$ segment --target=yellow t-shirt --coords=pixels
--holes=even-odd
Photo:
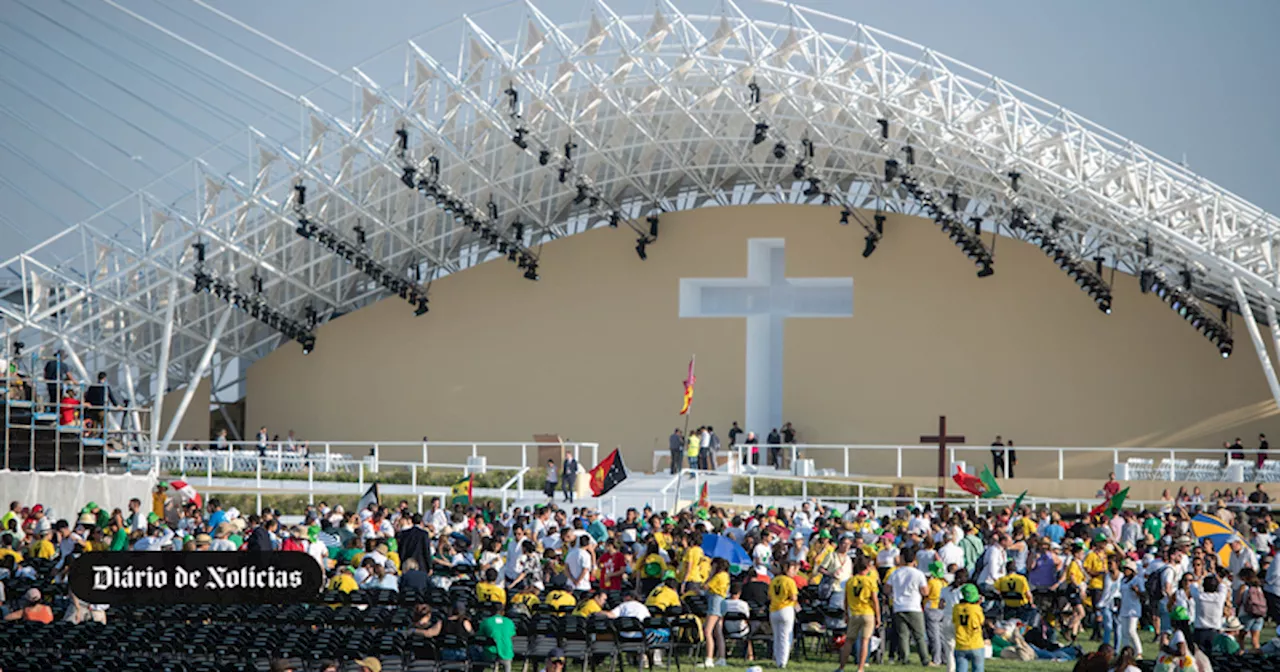
[[[596,600],[591,598],[586,598],[582,603],[577,606],[573,613],[574,616],[588,617],[603,610],[602,609]]]
[[[523,604],[531,610],[541,602],[541,601],[537,593],[520,593],[513,596],[511,600],[512,604]]]
[[[664,559],[658,554],[649,554],[636,562],[634,569],[636,576],[641,579],[660,579],[668,569],[668,566]]]
[[[1104,585],[1104,580],[1103,575],[1106,571],[1107,567],[1107,561],[1104,553],[1099,552],[1095,550],[1088,553],[1084,560],[1084,569],[1090,577],[1088,585],[1088,589],[1102,589]]]
[[[560,590],[551,590],[546,597],[545,603],[557,609],[565,607],[576,607],[576,601],[572,594],[566,591]]]
[[[687,457],[691,458],[698,457],[700,450],[700,438],[696,433],[689,436],[687,451]]]
[[[492,583],[483,582],[476,585],[477,598],[482,602],[491,602],[505,605],[507,601],[506,591],[502,587]]]
[[[775,612],[785,608],[797,606],[798,589],[794,580],[790,576],[782,575],[774,578],[770,585],[770,611]]]
[[[941,592],[946,588],[948,584],[945,580],[934,577],[930,577],[927,582],[929,591],[929,595],[926,599],[926,608],[935,611],[940,608]]]
[[[1029,584],[1024,576],[1017,574],[1009,574],[994,582],[994,589],[1001,594],[1006,607],[1021,607],[1026,606],[1028,602],[1025,598],[1025,593],[1029,592]],[[1016,598],[1007,597],[1016,593]]]
[[[23,555],[19,552],[9,548],[0,549],[0,559],[12,556],[15,566],[23,561]]]
[[[663,585],[659,585],[650,592],[645,601],[645,605],[650,608],[655,608],[665,610],[671,607],[680,606],[680,600],[678,594],[673,590]]]
[[[672,539],[671,535],[664,532],[654,532],[653,537],[654,541],[658,544],[660,549],[665,550],[669,550],[672,543]]]
[[[979,605],[970,603],[961,603],[954,607],[952,616],[956,642],[955,651],[967,651],[985,648],[985,643],[982,633],[982,628],[985,618]]]
[[[702,573],[703,560],[705,556],[701,548],[695,546],[687,549],[684,554],[682,565],[681,577],[683,581],[699,583],[705,582],[707,577]]]
[[[846,584],[845,591],[846,608],[849,614],[855,616],[870,615],[874,614],[874,606],[878,593],[878,583],[877,578],[864,574],[851,577]]]
[[[722,597],[727,597],[730,581],[728,572],[721,571],[707,581],[705,586],[709,593]]]
[[[1080,566],[1080,563],[1073,560],[1068,563],[1066,577],[1068,583],[1074,586],[1081,586],[1085,581],[1085,575],[1083,570]]]
[[[1023,533],[1024,537],[1029,537],[1036,533],[1038,528],[1036,523],[1031,519],[1024,516],[1020,518],[1015,524]]]
[[[48,560],[56,557],[57,551],[54,545],[48,540],[41,539],[33,543],[28,552],[35,558]]]
[[[331,580],[328,587],[332,590],[336,590],[343,593],[349,593],[358,590],[359,586],[351,574],[345,572],[341,572]]]

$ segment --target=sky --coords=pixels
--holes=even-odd
[[[134,191],[145,186],[160,199],[180,193],[195,181],[187,160],[203,153],[214,166],[233,154],[210,149],[229,138],[242,154],[247,123],[280,137],[298,129],[298,111],[287,97],[333,81],[329,71],[253,33],[258,30],[327,66],[343,71],[383,53],[379,64],[402,54],[404,41],[490,3],[431,0],[0,0],[0,259],[6,259],[75,223],[107,209],[102,228],[124,228],[138,217]],[[1191,0],[1079,0],[1075,2],[806,0],[803,4],[879,28],[996,75],[1178,162],[1272,213],[1280,213],[1280,120],[1280,43],[1271,34],[1280,21],[1280,1],[1230,0],[1213,4]],[[543,0],[537,6],[554,20],[573,21],[585,16],[581,0]],[[438,31],[425,37],[421,45],[458,51],[456,36]],[[653,2],[623,0],[612,5],[619,14],[653,13]],[[690,7],[713,8],[717,0],[689,0]],[[161,186],[152,181],[176,170]],[[740,6],[750,13],[756,5],[746,0]]]

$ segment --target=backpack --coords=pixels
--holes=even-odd
[[[1267,603],[1265,597],[1261,588],[1257,586],[1249,586],[1246,589],[1243,601],[1242,609],[1245,614],[1254,617],[1265,617],[1267,614]]]
[[[1150,600],[1155,602],[1166,597],[1165,590],[1166,585],[1164,579],[1168,566],[1162,568],[1158,571],[1147,576],[1145,580],[1145,591]]]

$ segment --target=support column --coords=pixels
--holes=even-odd
[[[161,342],[161,349],[157,368],[158,374],[157,385],[152,407],[149,436],[152,452],[158,449],[160,435],[160,428],[164,399],[167,389],[168,371],[177,297],[177,281],[175,277],[170,283],[167,299],[166,311]]]
[[[177,431],[179,424],[194,396],[199,382],[207,372],[221,336],[232,314],[237,309],[233,306],[227,306],[218,321],[196,369],[188,381],[186,389],[167,430],[160,444],[159,451],[167,450],[169,445]]]
[[[1256,349],[1264,374],[1278,407],[1280,407],[1280,383],[1277,379],[1276,373],[1257,324],[1241,281],[1237,276],[1232,280],[1235,291],[1239,309],[1245,321],[1252,340]],[[1268,316],[1274,326],[1274,310],[1269,310]]]
[[[1266,307],[1266,312],[1272,335],[1274,350],[1280,357],[1280,324],[1277,320],[1277,313],[1274,306],[1268,303]]]

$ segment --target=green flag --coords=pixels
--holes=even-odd
[[[1114,517],[1121,509],[1130,489],[1125,488],[1112,497],[1092,509],[1088,514],[1092,517],[1100,514],[1104,514],[1108,517]]]
[[[1013,504],[1012,509],[1013,512],[1017,512],[1020,506],[1028,491],[1024,490],[1016,499]]]
[[[980,479],[985,486],[985,490],[980,498],[989,499],[997,497],[1004,493],[997,483],[994,477],[985,465],[980,475]]]

